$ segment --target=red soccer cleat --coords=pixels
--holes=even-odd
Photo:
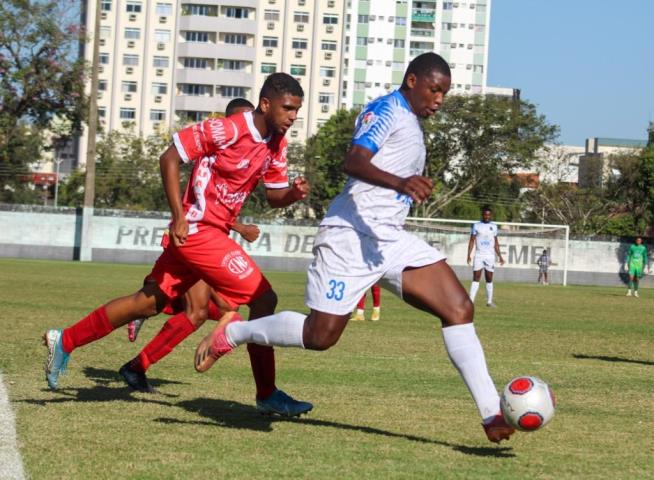
[[[202,373],[206,371],[221,357],[231,352],[233,348],[228,342],[225,333],[225,329],[230,323],[243,320],[240,314],[236,312],[231,311],[224,314],[220,319],[215,329],[204,338],[197,347],[195,355],[195,367],[196,371]]]
[[[507,423],[502,414],[498,413],[491,421],[482,425],[488,439],[492,442],[499,443],[503,440],[509,440],[510,436],[515,433],[515,429]]]

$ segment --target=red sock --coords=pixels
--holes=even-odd
[[[380,307],[381,301],[381,290],[380,285],[376,284],[372,286],[372,289],[373,307]]]
[[[276,388],[275,383],[275,363],[274,350],[272,347],[249,343],[247,347],[250,358],[251,366],[256,386],[256,397],[260,399],[264,399],[270,396]]]
[[[109,322],[107,316],[105,306],[103,305],[95,310],[72,326],[63,330],[62,341],[63,350],[70,354],[76,348],[85,345],[101,338],[112,332],[114,328]]]
[[[365,307],[366,293],[364,293],[359,302],[357,305],[357,309],[362,310],[364,310]]]
[[[145,372],[148,368],[171,352],[173,348],[195,331],[195,328],[184,312],[182,312],[170,318],[164,325],[160,331],[143,349],[138,356],[131,361],[131,368],[137,371]]]
[[[218,320],[222,317],[223,313],[220,309],[214,302],[210,300],[208,304],[208,319],[213,320]]]

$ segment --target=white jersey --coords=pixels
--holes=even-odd
[[[422,130],[419,121],[406,100],[398,90],[369,103],[359,115],[356,121],[352,144],[361,146],[373,152],[372,164],[384,171],[405,178],[415,175],[421,175],[424,169],[426,154]],[[383,240],[395,240],[400,236],[412,202],[411,197],[391,189],[373,185],[364,181],[350,177],[343,190],[331,203],[321,225],[350,227],[361,233]]]
[[[475,238],[475,256],[492,256],[494,259],[495,253],[495,239],[498,233],[498,228],[496,224],[492,222],[485,223],[482,221],[474,223],[471,229],[471,233]]]

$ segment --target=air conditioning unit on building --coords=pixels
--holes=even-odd
[[[127,75],[128,74],[133,74],[133,71],[134,73],[133,67],[126,67],[125,71]]]
[[[292,137],[297,137],[298,135],[298,131],[296,130],[291,130],[290,135]]]
[[[99,41],[99,45],[101,46],[105,46],[106,44],[106,40],[103,38],[102,37]]]
[[[104,66],[100,65],[99,67],[98,65],[98,71],[99,73],[103,73],[104,71]]]
[[[154,98],[154,102],[157,103],[161,103],[162,101],[162,97],[160,96],[155,96]]]
[[[162,69],[156,69],[156,76],[163,76],[164,72],[164,70]]]
[[[330,52],[325,52],[324,56],[325,60],[331,60],[332,58],[332,53]]]
[[[329,33],[333,33],[334,31],[334,27],[332,25],[328,25],[326,28],[326,32]]]
[[[391,87],[392,86],[391,83],[385,83],[384,86],[385,89],[389,90]]]
[[[330,84],[330,79],[323,79],[323,86],[329,86]]]
[[[303,56],[303,52],[300,50],[296,50],[295,53],[295,57],[297,58],[301,58]]]
[[[129,21],[136,21],[137,19],[137,15],[135,14],[130,14],[129,17]]]
[[[299,32],[303,32],[304,30],[304,24],[301,24],[301,23],[297,25],[297,31]]]
[[[267,29],[270,30],[274,30],[275,26],[275,23],[273,22],[268,22],[267,25]]]
[[[160,50],[164,50],[166,48],[166,44],[163,42],[158,42],[157,45],[157,49]]]
[[[367,65],[373,65],[374,61],[371,59],[369,59],[366,61]]]
[[[333,8],[335,5],[335,1],[333,0],[329,0],[327,3],[327,4],[329,8]]]
[[[272,56],[273,54],[273,49],[267,49],[265,53],[266,56]]]
[[[127,42],[128,49],[129,48],[134,48],[135,46],[135,41],[131,40]]]
[[[328,112],[329,110],[329,105],[327,104],[323,104],[321,107],[321,111],[324,113]]]
[[[102,20],[106,20],[107,18],[107,14],[106,12],[102,12],[101,14],[101,18]]]
[[[385,65],[388,67],[392,66],[392,61],[387,61],[386,60]]]
[[[271,4],[275,4],[276,2],[276,0],[268,0],[268,3]]]
[[[133,100],[132,99],[132,95],[128,93],[127,92],[124,96],[124,100],[127,101]]]

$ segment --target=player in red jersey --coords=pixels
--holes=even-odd
[[[250,307],[250,319],[268,315],[275,310],[277,298],[270,285],[257,266],[242,248],[228,236],[244,202],[261,179],[264,183],[268,203],[273,207],[282,208],[307,197],[309,186],[304,178],[297,178],[289,185],[286,160],[287,144],[284,135],[296,119],[304,95],[301,86],[292,76],[276,72],[267,78],[261,90],[257,110],[221,119],[210,119],[182,130],[174,135],[174,143],[160,157],[161,174],[172,215],[168,244],[156,262],[146,284],[134,294],[115,299],[100,307],[72,326],[63,330],[50,329],[43,335],[48,351],[45,376],[51,389],[57,388],[59,375],[65,368],[70,354],[74,349],[104,337],[116,328],[136,319],[149,317],[161,312],[170,299],[178,297],[202,279],[233,308],[245,304]],[[179,161],[194,162],[193,171],[182,199],[179,184]],[[273,393],[287,406],[291,399],[279,389]]]

